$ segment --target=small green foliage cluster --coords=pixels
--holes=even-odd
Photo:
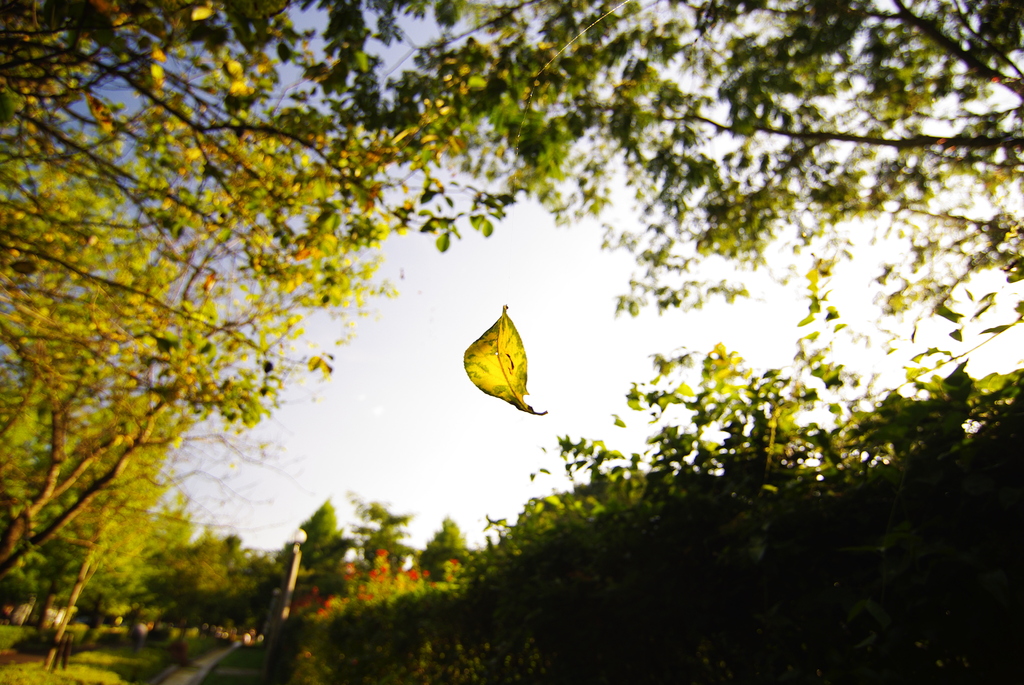
[[[35,630],[29,627],[19,626],[2,625],[0,628],[0,650],[10,649],[23,642],[28,640],[36,634]]]

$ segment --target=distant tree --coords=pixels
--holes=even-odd
[[[346,554],[355,543],[343,535],[343,531],[338,525],[336,513],[333,505],[329,499],[299,527],[306,532],[307,540],[301,547],[302,554],[300,579],[303,586],[316,587],[322,595],[340,594],[343,588],[343,565]],[[290,552],[290,544],[284,552]]]
[[[204,623],[242,627],[258,627],[265,620],[274,587],[279,586],[282,570],[280,562],[267,554],[242,548],[240,539],[232,535],[220,537],[208,530],[202,531],[194,540],[179,535],[190,527],[187,522],[181,522],[175,531],[167,531],[162,548],[153,550],[147,560],[153,570],[147,582],[148,600],[143,606],[146,613],[168,620],[196,625]]]
[[[362,523],[354,528],[354,533],[363,564],[372,569],[374,559],[378,550],[386,550],[388,555],[390,569],[400,569],[408,557],[414,554],[415,550],[403,542],[409,536],[406,527],[414,516],[410,514],[394,514],[388,509],[388,505],[378,502],[363,502],[354,496],[350,498]]]
[[[447,516],[442,523],[442,526],[428,542],[420,555],[419,561],[421,569],[429,571],[432,578],[440,580],[444,578],[444,564],[454,558],[463,564],[467,559],[468,553],[465,537],[454,520]]]

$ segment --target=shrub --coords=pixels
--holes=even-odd
[[[0,650],[11,649],[24,642],[37,639],[37,632],[35,628],[23,626],[0,625]]]
[[[302,616],[290,684],[483,683],[543,682],[547,685],[587,683],[887,683],[918,682],[958,684],[1017,682],[1020,670],[1015,648],[1024,641],[1024,543],[1024,400],[1020,396],[1022,373],[973,381],[959,369],[946,378],[920,384],[914,399],[895,394],[834,430],[808,437],[781,420],[763,429],[783,449],[773,471],[753,459],[773,446],[753,420],[726,426],[736,434],[717,447],[705,441],[698,448],[683,430],[666,430],[654,439],[651,462],[616,481],[610,469],[593,468],[591,483],[572,492],[529,502],[520,518],[451,585],[420,584],[396,593],[394,573],[356,583],[357,594]],[[758,399],[757,378],[747,382],[729,410],[741,418]],[[572,458],[597,466],[614,455],[582,444],[570,445]],[[707,454],[706,468],[686,456]],[[724,406],[720,398],[710,396],[708,406]]]

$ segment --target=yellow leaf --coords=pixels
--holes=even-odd
[[[404,130],[394,137],[392,141],[395,145],[396,144],[409,135],[416,132],[419,128],[410,128]]]
[[[232,82],[231,86],[229,88],[229,94],[232,95],[243,95],[242,96],[251,94],[253,90],[244,80],[237,80]]]
[[[165,53],[158,47],[154,47],[151,54],[153,59],[154,60],[161,63],[165,63],[167,58]]]
[[[507,314],[507,304],[499,320],[467,349],[464,355],[464,366],[471,381],[484,392],[512,404],[522,411],[541,416],[547,412],[535,412],[525,401],[527,377],[527,358],[522,341],[513,323]]]
[[[192,9],[191,16],[192,21],[202,21],[212,16],[214,10],[210,7],[204,6],[198,6]]]
[[[150,71],[156,88],[162,88],[164,81],[165,74],[162,66],[155,62],[150,64]]]

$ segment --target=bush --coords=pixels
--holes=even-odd
[[[85,637],[83,641],[86,644],[95,644],[107,646],[112,646],[122,644],[127,641],[129,630],[127,626],[121,626],[117,627],[109,626],[104,626],[97,629],[91,630]]]
[[[905,683],[961,684],[1018,682],[1020,669],[1016,647],[1024,642],[1024,543],[1024,399],[1020,395],[1022,373],[973,381],[959,369],[945,379],[920,384],[916,399],[894,395],[827,434],[801,435],[791,424],[763,422],[783,455],[772,471],[753,459],[767,451],[752,422],[736,421],[727,443],[699,445],[711,464],[706,470],[682,459],[697,451],[682,430],[667,430],[655,439],[651,463],[616,481],[611,470],[592,469],[592,482],[576,491],[529,502],[516,525],[505,530],[499,543],[478,554],[457,584],[392,594],[376,592],[371,582],[359,586],[363,595],[305,614],[294,651],[290,685],[406,683],[634,683]],[[614,456],[580,444],[571,447],[572,457],[597,463]],[[729,410],[759,414],[739,398]],[[743,391],[756,400],[757,382],[748,382]]]
[[[37,632],[35,628],[24,626],[18,626],[2,625],[0,628],[0,650],[11,649],[24,642],[37,639]]]

